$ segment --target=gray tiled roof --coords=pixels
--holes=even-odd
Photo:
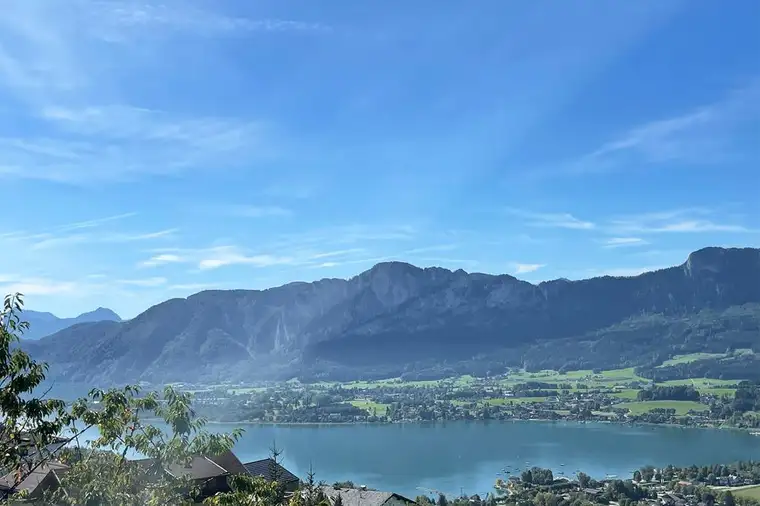
[[[228,474],[226,470],[211,460],[205,457],[197,456],[192,459],[190,463],[186,465],[178,464],[168,466],[168,472],[172,475],[178,478],[183,477],[189,478],[195,480],[206,479]]]
[[[34,493],[39,485],[52,473],[55,475],[62,475],[68,469],[67,465],[56,462],[48,462],[39,466],[14,488],[18,491],[27,490],[30,494]],[[15,482],[14,473],[10,473],[0,479],[0,489],[7,490],[12,489]]]
[[[336,489],[330,486],[326,486],[321,488],[326,495],[333,503],[339,495],[344,506],[381,506],[395,495],[390,492],[386,492],[356,489]]]
[[[252,476],[259,476],[268,479],[272,479],[272,466],[274,465],[278,466],[277,472],[281,478],[280,481],[286,483],[296,481],[300,481],[300,479],[282,466],[274,462],[271,458],[245,463],[244,466],[248,473]]]

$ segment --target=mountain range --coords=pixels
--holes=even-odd
[[[113,311],[109,309],[100,307],[93,311],[87,312],[73,318],[60,318],[48,312],[41,312],[30,310],[23,310],[21,319],[29,323],[29,329],[23,335],[23,339],[36,340],[60,331],[68,327],[82,323],[89,323],[103,321],[111,321],[120,322],[121,318]]]
[[[49,362],[51,376],[71,382],[104,383],[183,381],[193,383],[299,377],[343,379],[409,374],[492,373],[510,365],[531,368],[626,366],[654,363],[679,352],[760,346],[760,249],[710,248],[693,252],[682,265],[630,277],[601,277],[577,281],[562,279],[532,284],[508,275],[492,275],[433,267],[421,268],[401,262],[381,263],[350,279],[325,279],[314,282],[296,282],[265,290],[212,290],[160,303],[128,321],[100,321],[73,326],[38,341],[23,344],[35,358]]]

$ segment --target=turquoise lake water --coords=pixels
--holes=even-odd
[[[266,457],[273,440],[284,452],[282,456],[284,465],[303,479],[311,465],[318,480],[327,481],[350,480],[376,489],[393,491],[413,497],[424,492],[420,487],[438,490],[450,494],[485,494],[491,491],[498,473],[508,466],[513,473],[528,466],[546,467],[569,476],[579,469],[599,479],[611,474],[624,478],[630,477],[633,470],[647,464],[658,466],[721,463],[760,458],[760,438],[741,431],[694,429],[660,426],[634,426],[598,423],[544,422],[455,422],[436,424],[308,426],[283,426],[239,425],[247,431],[234,451],[245,461]],[[228,430],[230,426],[212,425],[213,430]]]

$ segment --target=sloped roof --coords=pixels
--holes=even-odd
[[[25,490],[32,494],[36,492],[38,487],[52,474],[55,481],[58,482],[58,477],[70,467],[61,463],[51,461],[40,465],[15,487],[16,492]],[[0,489],[7,491],[14,487],[15,477],[14,473],[10,473],[0,478]]]
[[[229,451],[217,456],[211,457],[195,456],[188,465],[174,464],[167,467],[167,471],[172,475],[176,477],[187,477],[193,479],[206,479],[218,476],[242,474],[247,473],[247,470],[233,452]],[[158,463],[155,459],[147,458],[130,461],[148,471]]]
[[[218,456],[208,458],[224,469],[231,475],[246,474],[247,469],[232,451],[228,451]]]
[[[187,465],[179,464],[169,465],[167,471],[173,476],[178,477],[189,478],[195,480],[207,479],[228,474],[226,470],[207,457],[195,456]]]
[[[387,492],[357,489],[337,489],[330,486],[325,486],[321,489],[333,504],[339,495],[344,506],[381,506],[393,497],[397,495],[391,492]],[[414,502],[399,496],[400,499],[410,502]]]
[[[300,481],[300,479],[282,466],[270,458],[260,460],[251,462],[244,464],[246,471],[252,476],[259,476],[268,479],[272,478],[273,465],[277,465],[277,474],[281,477],[281,481],[284,483],[295,481]]]

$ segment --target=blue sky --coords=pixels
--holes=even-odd
[[[627,275],[683,262],[690,251],[709,245],[760,247],[760,2],[641,0],[634,2],[481,0],[477,2],[316,0],[164,0],[160,2],[9,0],[0,13],[0,171],[4,213],[0,225],[0,291],[24,291],[28,307],[67,316],[105,305],[130,318],[155,303],[210,288],[264,288],[292,281],[352,276],[385,259],[512,275],[534,282],[560,277],[576,279],[604,274]]]

